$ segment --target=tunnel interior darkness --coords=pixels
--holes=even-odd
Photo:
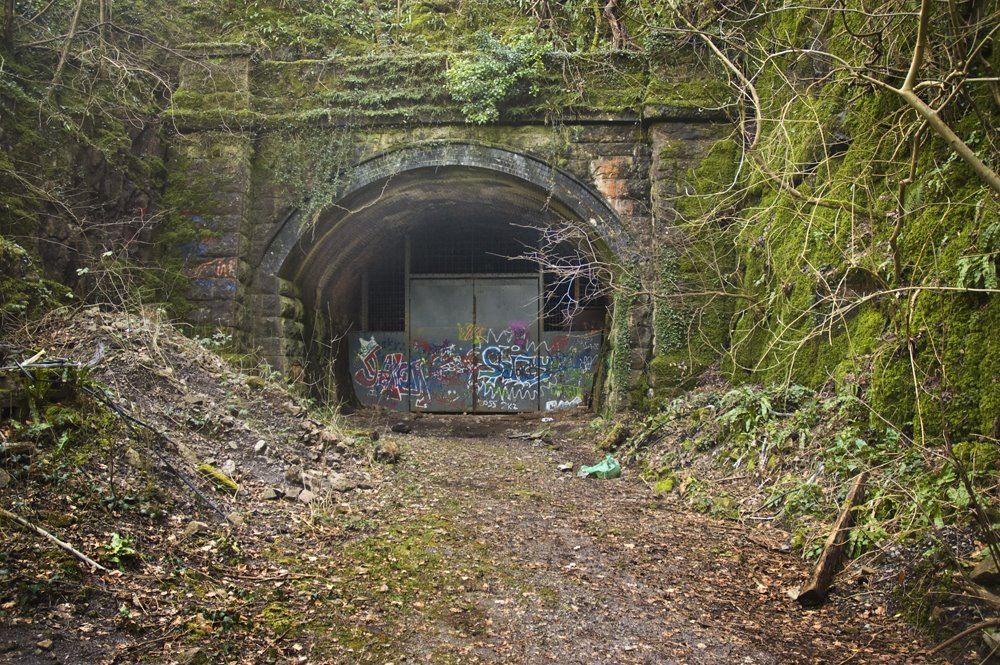
[[[413,169],[373,183],[330,206],[301,238],[285,262],[280,275],[296,284],[303,303],[308,381],[338,401],[354,402],[357,398],[357,348],[351,348],[380,334],[380,346],[395,333],[412,337],[411,320],[415,326],[423,304],[410,308],[418,291],[445,288],[444,298],[457,297],[448,289],[476,281],[475,300],[482,310],[488,296],[483,290],[495,284],[495,292],[509,301],[518,286],[536,284],[537,327],[531,328],[532,315],[522,316],[526,301],[508,318],[529,320],[530,335],[498,357],[485,370],[472,368],[472,383],[488,369],[496,385],[478,391],[471,383],[472,401],[460,408],[423,408],[417,397],[382,405],[403,410],[474,410],[512,411],[533,409],[530,402],[511,400],[529,394],[524,388],[501,390],[500,384],[519,373],[512,365],[539,346],[546,348],[543,334],[585,331],[591,334],[591,355],[596,355],[605,321],[606,301],[600,297],[574,302],[574,317],[562,316],[560,306],[587,289],[555,278],[540,268],[539,262],[522,257],[538,248],[541,229],[581,220],[544,189],[514,177],[481,168],[456,166]],[[580,397],[565,399],[568,388],[549,395],[535,395],[537,409],[549,404],[583,401]],[[371,373],[414,383],[413,376],[400,376],[397,368],[390,373],[383,358]],[[539,380],[549,359],[544,356],[531,370],[522,370],[517,378]],[[425,368],[442,367],[440,351],[426,360]],[[463,356],[461,342],[455,356],[468,365],[472,347]],[[446,334],[435,342],[440,346],[457,341]],[[597,358],[590,358],[587,375],[590,380]],[[484,347],[486,338],[473,340],[476,347]],[[493,401],[500,405],[493,410],[482,406]],[[428,290],[432,304],[441,297]]]

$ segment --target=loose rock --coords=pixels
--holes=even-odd
[[[199,457],[190,447],[183,443],[177,441],[176,446],[178,454],[184,459],[184,461],[193,466],[198,466],[201,462]]]
[[[375,456],[376,460],[382,462],[389,464],[396,464],[399,460],[401,456],[401,450],[397,442],[391,441],[387,441],[378,446]]]
[[[208,524],[200,521],[191,521],[185,528],[182,534],[182,539],[186,540],[202,533],[207,532],[210,528]]]
[[[975,566],[970,576],[971,580],[976,583],[985,586],[995,586],[1000,584],[1000,572],[997,568],[996,563],[993,557],[987,556]]]
[[[281,498],[285,496],[285,492],[280,488],[270,487],[265,489],[261,496],[262,500],[276,500]]]
[[[301,502],[307,504],[311,503],[316,497],[315,493],[307,489],[304,489],[298,494],[297,499]]]
[[[302,471],[301,467],[297,465],[293,465],[288,467],[285,472],[284,477],[287,482],[294,485],[302,486]]]
[[[336,473],[331,473],[328,477],[328,481],[332,490],[339,492],[347,492],[357,488],[358,484],[357,481],[344,474]]]
[[[184,403],[192,406],[204,404],[206,400],[205,396],[203,395],[192,393],[188,393],[182,398]]]
[[[198,647],[192,647],[181,651],[176,658],[179,665],[204,665],[208,663],[208,657],[204,651]]]
[[[317,493],[323,490],[327,483],[326,475],[323,472],[314,470],[302,471],[301,478],[303,487],[308,490]]]
[[[130,466],[138,470],[144,471],[148,470],[148,464],[141,454],[133,448],[128,448],[125,452],[126,459]],[[0,488],[4,485],[0,484]]]

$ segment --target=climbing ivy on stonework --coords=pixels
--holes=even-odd
[[[686,345],[689,319],[673,299],[664,299],[657,302],[654,314],[654,334],[657,351],[662,353],[680,350]],[[659,292],[665,295],[675,293],[678,288],[679,259],[676,249],[669,247],[661,250],[658,265],[658,271]]]
[[[631,361],[632,335],[630,323],[632,306],[640,286],[635,270],[626,270],[624,277],[624,288],[615,294],[612,313],[610,366],[611,392],[610,408],[614,411],[627,405],[627,398],[631,385]]]
[[[501,103],[520,94],[537,94],[538,83],[544,72],[543,57],[552,47],[546,43],[539,43],[533,35],[523,35],[509,42],[502,41],[489,32],[481,31],[475,35],[476,51],[471,57],[459,60],[453,64],[446,74],[448,89],[454,99],[460,103],[462,112],[468,121],[475,124],[485,124],[499,120],[499,108]]]
[[[266,155],[262,158],[269,161],[276,182],[292,195],[293,203],[310,219],[329,206],[339,197],[344,185],[344,175],[357,156],[357,129],[350,126],[330,130],[324,134],[294,131],[287,132],[283,141],[276,142],[282,149],[275,155]]]

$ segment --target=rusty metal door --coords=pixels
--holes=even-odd
[[[477,278],[474,284],[476,337],[477,341],[476,395],[475,412],[505,412],[534,411],[539,409],[541,373],[539,363],[539,279],[532,277]]]
[[[474,405],[475,348],[474,289],[473,280],[466,278],[414,278],[409,282],[410,380],[410,407],[412,411],[451,412],[472,412]]]

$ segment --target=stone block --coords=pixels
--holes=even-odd
[[[236,327],[239,319],[234,313],[233,303],[222,301],[208,301],[193,305],[186,318],[192,324],[210,327]]]
[[[230,301],[235,299],[238,287],[238,281],[234,278],[195,277],[191,282],[188,292],[188,299],[194,301]]]
[[[258,336],[264,338],[270,337],[304,339],[304,326],[300,321],[278,317],[264,317],[257,321],[254,328]]]
[[[305,345],[302,339],[298,338],[274,337],[256,337],[255,342],[256,346],[260,348],[267,354],[294,357],[300,357],[305,355]]]

